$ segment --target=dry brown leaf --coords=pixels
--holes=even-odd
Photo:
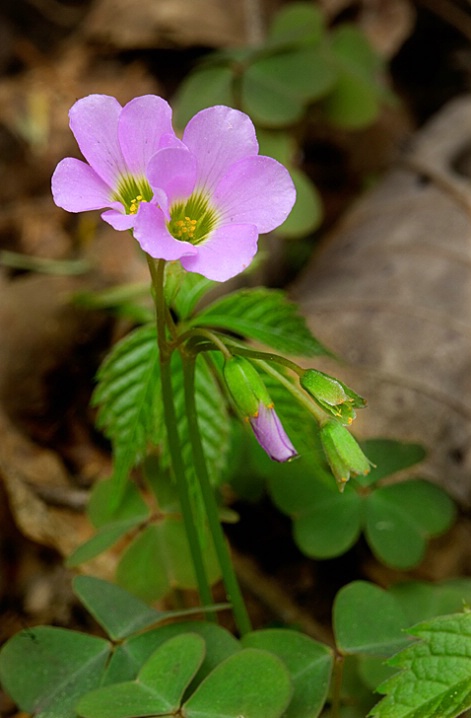
[[[384,436],[423,443],[430,452],[425,466],[429,474],[465,503],[471,502],[471,180],[457,174],[455,169],[459,159],[471,146],[471,98],[465,97],[451,103],[419,133],[403,166],[393,170],[351,210],[311,263],[294,288],[294,296],[300,303],[314,333],[346,362],[344,366],[327,359],[318,362],[319,367],[342,378],[368,399],[369,407],[359,413],[354,428],[360,437]]]
[[[191,46],[221,47],[242,44],[246,39],[245,16],[245,3],[238,0],[152,0],[142,0],[138,3],[133,0],[97,0],[85,22],[85,34],[95,41],[104,42],[121,49]]]

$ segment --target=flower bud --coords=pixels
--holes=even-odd
[[[261,377],[250,361],[240,356],[233,356],[225,360],[223,369],[224,379],[237,407],[244,417],[248,418],[253,416],[258,413],[260,401],[269,406],[272,402]]]
[[[297,453],[285,431],[274,409],[273,404],[262,379],[257,371],[249,361],[240,356],[233,356],[225,361],[223,372],[226,383],[237,407],[244,417],[250,424],[256,438],[260,445],[273,460],[281,462],[287,461],[295,457]]]
[[[344,424],[351,424],[356,415],[354,408],[363,408],[366,404],[365,400],[344,384],[339,380],[315,369],[307,369],[300,378],[300,384],[304,389],[316,402],[325,412],[337,418]]]
[[[371,464],[350,432],[337,420],[331,418],[321,427],[320,436],[325,455],[341,491],[351,476],[369,473]]]

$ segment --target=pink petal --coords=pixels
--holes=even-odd
[[[223,106],[216,106],[200,111],[190,120],[183,134],[183,143],[196,155],[198,162],[198,170],[197,185],[210,190],[215,187],[218,182],[232,164],[244,157],[258,154],[258,145],[253,124],[247,115],[239,111]]]
[[[213,231],[207,241],[196,246],[197,252],[196,256],[186,256],[181,259],[182,266],[189,271],[195,272],[215,281],[225,281],[243,271],[251,262],[257,251],[257,243],[258,235],[257,228],[253,225],[225,225]]]
[[[118,120],[122,110],[121,106],[115,98],[109,96],[94,94],[78,100],[69,111],[70,126],[82,153],[90,165],[102,179],[111,187],[115,188],[117,176],[126,172],[126,164],[119,145],[118,136]]]
[[[115,229],[119,231],[131,229],[134,225],[136,220],[136,214],[126,214],[115,209],[111,209],[101,214],[101,218]]]
[[[177,200],[185,199],[191,195],[195,184],[197,169],[196,157],[187,149],[183,147],[170,147],[159,151],[153,156],[148,165],[147,172],[148,179],[152,187],[164,191],[170,204]]]
[[[197,251],[195,247],[187,242],[177,240],[168,232],[162,211],[154,205],[149,203],[141,203],[136,218],[134,229],[134,235],[144,252],[157,259],[176,260],[181,258],[186,255],[193,254]]]
[[[110,206],[110,189],[89,165],[75,158],[66,158],[58,164],[53,174],[51,182],[53,198],[56,205],[70,212],[78,212],[99,209]]]
[[[162,138],[166,137],[165,142],[171,142],[169,135],[173,134],[171,119],[172,111],[168,103],[163,99],[154,95],[146,95],[134,99],[124,107],[119,118],[118,127],[118,137],[122,152],[130,172],[137,175],[145,176],[148,161],[161,145]]]
[[[268,407],[260,401],[258,414],[250,419],[250,423],[258,442],[270,457],[273,460],[280,462],[285,462],[297,456],[297,452],[292,444],[283,427],[280,420],[273,407]]]
[[[229,223],[251,223],[257,226],[259,233],[269,232],[278,226],[286,219],[294,204],[296,197],[296,193],[292,179],[285,167],[272,158],[261,156],[245,158],[233,165],[219,183],[214,193],[213,200],[222,214],[223,221]]]

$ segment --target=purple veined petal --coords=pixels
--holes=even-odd
[[[245,157],[232,166],[219,183],[213,195],[213,200],[221,213],[223,222],[234,223],[252,223],[256,225],[260,233],[270,232],[286,219],[294,204],[296,197],[296,193],[292,179],[287,169],[275,160],[266,156]]]
[[[258,414],[250,419],[250,423],[254,432],[256,439],[272,460],[280,462],[285,462],[297,456],[297,453],[285,431],[275,411],[272,407],[268,407],[262,402],[260,402]]]
[[[258,144],[253,123],[247,115],[237,110],[223,106],[214,106],[201,111],[190,120],[183,134],[183,142],[196,155],[198,162],[198,170],[197,185],[208,190],[212,190],[231,165],[244,157],[258,154]]]
[[[195,185],[197,170],[196,158],[188,149],[181,147],[170,147],[161,150],[154,155],[149,162],[147,169],[147,175],[150,185],[154,188],[164,191],[170,205],[176,200],[185,199],[191,195]]]
[[[113,97],[95,94],[80,99],[73,105],[69,112],[70,126],[83,155],[90,165],[101,178],[105,182],[112,188],[116,187],[117,178],[126,172],[126,165],[118,140],[118,121],[122,108],[118,101]]]
[[[176,240],[167,230],[163,213],[156,205],[149,203],[142,202],[139,207],[134,228],[134,235],[144,252],[156,259],[177,260],[187,255],[196,253],[196,248],[188,242]]]
[[[64,158],[57,166],[52,176],[51,183],[53,198],[56,205],[70,212],[79,212],[100,209],[111,206],[110,189],[89,165],[82,161],[74,158]]]
[[[258,232],[254,225],[225,225],[214,229],[206,241],[196,246],[197,252],[194,256],[182,257],[181,264],[188,271],[199,273],[209,279],[222,282],[242,272],[251,262],[257,251]]]
[[[130,229],[134,226],[136,219],[136,214],[126,214],[115,209],[111,209],[101,214],[101,218],[115,229],[121,231]]]
[[[154,95],[146,95],[133,99],[122,109],[118,123],[118,138],[124,158],[131,173],[137,175],[145,176],[147,165],[150,159],[158,150],[163,136],[172,136],[172,111],[168,103],[163,99]],[[171,141],[167,138],[167,142]]]

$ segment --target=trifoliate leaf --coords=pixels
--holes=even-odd
[[[324,16],[321,10],[309,2],[294,2],[281,8],[275,15],[269,29],[268,38],[269,45],[281,45],[292,43],[308,42],[313,45],[320,41],[324,31]]]
[[[375,491],[370,493],[366,500],[365,513],[365,529],[366,537],[372,549],[384,563],[395,568],[408,569],[420,562],[425,553],[427,541],[430,537],[438,535],[448,529],[453,521],[455,513],[454,504],[448,495],[439,487],[425,480],[417,479],[380,487]]]
[[[213,105],[234,105],[234,96],[232,87],[234,78],[234,73],[230,65],[220,64],[218,65],[198,68],[183,81],[179,89],[175,106],[175,124],[182,129],[195,113]]]
[[[344,654],[352,654],[364,656],[389,657],[395,652],[406,645],[410,640],[402,631],[407,625],[407,620],[401,608],[395,598],[379,587],[365,581],[355,581],[341,588],[336,597],[333,610],[333,624],[337,647]]]
[[[39,626],[16,634],[3,647],[0,653],[0,679],[2,686],[23,711],[41,718],[76,718],[75,704],[82,695],[99,686],[109,659],[112,647],[109,642],[101,638],[65,629],[53,627]]]

